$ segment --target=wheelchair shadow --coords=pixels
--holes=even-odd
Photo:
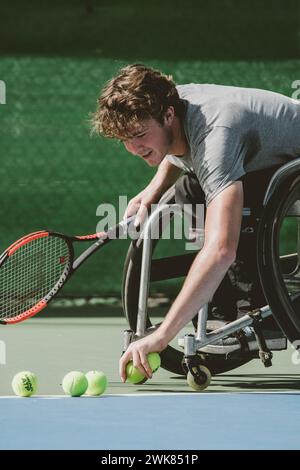
[[[247,391],[258,392],[262,391],[277,392],[291,392],[300,391],[300,374],[228,374],[224,375],[214,375],[210,384],[202,393],[211,393],[215,394],[227,392],[243,392]],[[142,385],[137,385],[134,389],[134,393],[142,393],[175,394],[189,394],[193,391],[187,384],[185,376],[170,376],[169,378],[173,383],[168,383],[168,381],[163,381],[151,383],[151,381],[147,381]],[[119,383],[114,382],[109,385],[115,386],[119,386]]]
[[[252,390],[267,390],[271,391],[282,390],[300,390],[300,374],[246,374],[244,375],[231,375],[217,376],[212,380],[211,387],[218,386],[231,389]]]
[[[172,394],[186,394],[191,393],[191,389],[189,387],[186,382],[186,378],[184,377],[180,377],[180,379],[184,378],[185,384],[180,384],[180,388],[172,388],[166,387],[166,383],[157,383],[157,382],[152,384],[148,382],[145,383],[141,388],[137,389],[134,390],[137,392],[147,392],[165,394],[163,393]],[[181,385],[185,386],[186,384],[186,389],[182,390]],[[175,377],[173,378],[177,378],[179,377]]]

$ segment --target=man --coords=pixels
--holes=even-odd
[[[192,174],[183,176],[177,192],[182,203],[185,194],[188,200],[194,196],[199,203],[206,202],[205,244],[197,255],[189,271],[181,290],[160,327],[150,335],[131,344],[120,360],[120,373],[122,381],[126,379],[125,367],[130,358],[139,370],[150,378],[152,374],[146,357],[149,352],[160,352],[196,314],[201,306],[211,301],[228,270],[235,262],[240,236],[244,196],[254,195],[254,207],[259,206],[270,177],[279,166],[300,155],[300,108],[298,102],[279,94],[262,90],[223,86],[190,84],[176,87],[170,78],[157,71],[140,64],[126,66],[105,86],[98,101],[99,107],[93,118],[94,130],[105,136],[120,139],[129,152],[141,158],[150,166],[158,166],[157,173],[147,187],[129,202],[125,216],[136,214],[137,220],[141,219],[143,210],[158,201],[161,196],[180,176],[182,169],[188,169]],[[252,183],[246,185],[245,181],[249,177]],[[265,184],[256,183],[261,178]]]

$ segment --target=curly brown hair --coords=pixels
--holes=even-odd
[[[97,101],[98,107],[92,118],[92,131],[107,137],[120,139],[129,138],[133,136],[140,126],[142,121],[154,118],[162,125],[164,116],[169,106],[173,106],[177,116],[181,116],[183,112],[184,106],[171,76],[167,76],[159,71],[141,64],[133,64],[125,67],[120,70],[117,76],[111,79],[102,90],[100,97]]]

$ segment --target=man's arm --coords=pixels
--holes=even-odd
[[[203,248],[196,257],[189,271],[182,288],[166,317],[159,330],[164,348],[170,342],[183,327],[187,323],[194,317],[202,306],[210,301],[232,263],[235,259],[239,238],[243,205],[243,190],[241,182],[235,182],[216,197],[208,206],[205,224],[205,240]]]
[[[205,227],[205,242],[203,247],[196,257],[189,271],[182,288],[161,325],[153,334],[131,344],[120,360],[120,373],[122,380],[125,380],[125,367],[128,361],[132,358],[135,366],[144,374],[151,378],[151,372],[146,357],[149,352],[161,352],[176,335],[197,313],[201,306],[209,302],[235,258],[239,239],[243,205],[243,189],[241,181],[237,181],[221,192],[208,206]]]
[[[147,187],[151,186],[152,190],[160,194],[161,195],[174,184],[182,172],[182,170],[170,162],[165,158],[161,162],[155,175]]]
[[[145,189],[138,194],[132,199],[130,201],[124,214],[124,218],[130,217],[131,215],[136,214],[135,225],[139,224],[146,216],[147,210],[152,204],[156,204],[164,193],[173,185],[180,175],[182,170],[171,163],[165,158],[160,164],[155,175]]]

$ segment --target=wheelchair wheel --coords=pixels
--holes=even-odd
[[[277,187],[266,205],[260,225],[258,240],[258,260],[259,272],[264,292],[272,311],[273,315],[290,342],[299,341],[300,337],[300,173],[298,169],[298,173],[288,177]]]
[[[123,310],[131,330],[136,331],[138,310],[138,301],[140,282],[141,263],[143,243],[141,238],[131,243],[125,261],[123,274],[122,293]],[[197,253],[198,252],[189,252],[184,254],[175,256],[152,259],[150,281],[153,282],[185,277]],[[251,360],[253,356],[244,354],[228,357],[225,355],[216,354],[198,353],[202,365],[208,368],[213,375],[237,368]],[[182,366],[184,356],[183,352],[169,345],[161,354],[161,364],[163,368],[173,373],[181,375],[186,375]],[[175,203],[175,191],[173,186],[163,197],[159,203],[170,204]],[[160,238],[152,241],[152,255],[160,242]],[[150,328],[153,324],[149,316],[149,310],[146,327]]]
[[[187,382],[190,387],[194,390],[199,392],[204,390],[209,386],[211,379],[211,374],[208,368],[204,366],[199,366],[199,370],[194,377],[194,375],[189,371],[187,375]]]

